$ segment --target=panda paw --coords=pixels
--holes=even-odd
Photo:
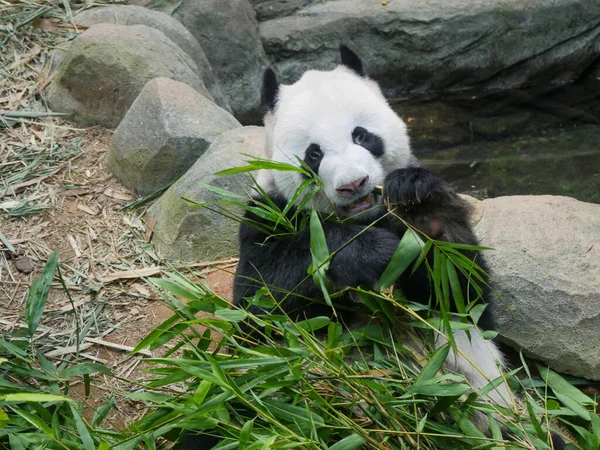
[[[450,186],[439,176],[421,167],[409,167],[402,169],[398,169],[392,172],[387,177],[383,189],[383,195],[385,200],[389,207],[398,206],[408,208],[422,204],[431,202],[437,194],[444,194],[451,190]]]

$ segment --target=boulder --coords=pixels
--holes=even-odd
[[[262,21],[278,17],[282,17],[290,15],[299,9],[303,7],[316,2],[316,0],[249,0],[256,12],[258,21]]]
[[[109,6],[87,9],[77,14],[74,18],[74,23],[80,26],[90,27],[100,23],[111,23],[128,26],[133,25],[143,25],[157,29],[189,55],[196,65],[200,77],[217,104],[223,108],[230,111],[228,103],[222,92],[211,66],[201,46],[191,33],[178,21],[167,14],[138,6],[124,5],[120,6]]]
[[[199,71],[191,58],[160,31],[143,25],[127,26],[112,24],[98,24],[91,27],[74,40],[58,72],[49,86],[47,94],[48,101],[53,111],[73,113],[72,119],[80,123],[91,125],[97,124],[112,128],[117,126],[135,99],[149,80],[158,77],[166,77],[185,83],[212,100],[201,78],[197,75]]]
[[[557,371],[600,381],[600,244],[600,205],[581,202],[571,198],[555,196],[507,196],[476,202],[475,231],[482,244],[494,248],[486,254],[493,279],[493,286],[502,299],[493,297],[490,305],[497,319],[496,328],[507,343],[544,362]]]
[[[528,85],[550,84],[561,85],[580,76],[597,57],[600,46],[600,3],[587,0],[533,0],[525,2],[498,0],[414,0],[392,1],[385,5],[371,0],[338,0],[315,3],[296,12],[291,16],[269,20],[260,24],[260,32],[266,52],[285,82],[293,81],[307,68],[331,69],[339,62],[338,45],[344,42],[363,57],[369,73],[394,95],[424,93],[435,91],[459,90],[476,85],[482,91],[489,89],[508,89]]]
[[[253,184],[249,174],[241,174],[225,176],[215,176],[216,172],[234,167],[246,165],[247,155],[265,158],[265,133],[262,127],[249,126],[228,131],[219,136],[204,155],[150,207],[147,213],[148,220],[156,219],[153,242],[162,258],[192,262],[237,255],[238,251],[238,235],[239,223],[219,213],[202,207],[190,208],[192,204],[188,200],[197,203],[224,200],[205,188],[203,184],[217,187],[241,195],[249,195]],[[236,208],[228,207],[227,212],[239,216],[244,213]]]
[[[115,131],[111,147],[106,160],[107,169],[124,185],[143,195],[151,193],[169,184],[183,174],[203,154],[219,135],[226,131],[241,126],[233,116],[185,84],[165,78],[155,78],[146,84]]]
[[[254,124],[259,122],[260,89],[263,71],[268,65],[258,32],[258,24],[255,17],[255,13],[247,0],[204,0],[183,2],[173,13],[173,17],[180,21],[194,36],[205,51],[216,75],[237,119],[244,124]]]

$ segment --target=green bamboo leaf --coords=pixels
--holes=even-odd
[[[64,401],[71,402],[72,400],[66,397],[58,395],[53,394],[37,393],[23,393],[19,393],[7,394],[4,398],[4,402],[35,402],[39,403],[60,401],[60,402]]]
[[[544,380],[553,391],[558,400],[562,402],[566,407],[588,421],[591,420],[589,411],[587,411],[583,405],[592,406],[596,403],[581,391],[572,385],[562,377],[548,368],[539,367],[540,374]]]
[[[450,397],[461,396],[470,390],[470,386],[463,383],[438,383],[433,381],[424,382],[410,386],[407,391],[411,394],[415,394],[427,396],[446,397]]]
[[[590,413],[591,422],[592,428],[592,430],[595,436],[597,436],[600,440],[600,416],[596,413]]]
[[[19,436],[12,433],[8,433],[9,439],[10,449],[13,450],[26,450],[26,448],[21,439]]]
[[[166,332],[172,328],[172,326],[178,322],[180,318],[176,314],[166,320],[158,326],[141,341],[132,351],[132,353],[136,353],[145,348],[149,346],[154,342],[161,336]]]
[[[243,321],[247,317],[247,313],[245,311],[238,309],[218,309],[214,312],[216,316],[228,322],[238,322]]]
[[[202,299],[207,294],[191,289],[187,288],[177,283],[170,280],[163,279],[157,278],[152,278],[148,280],[153,284],[166,290],[175,295],[185,299],[194,301]]]
[[[546,440],[546,434],[539,423],[536,417],[531,404],[528,398],[526,398],[526,406],[529,416],[530,422],[532,425],[538,437],[543,440]]]
[[[81,416],[78,412],[74,404],[72,402],[70,405],[72,415],[75,421],[76,428],[85,450],[95,450],[95,445],[90,433]]]
[[[302,174],[309,175],[305,170],[292,164],[277,162],[266,159],[257,158],[247,161],[248,165],[225,170],[215,173],[219,176],[249,172],[263,169],[268,170],[286,171],[302,173]]]
[[[33,281],[30,288],[26,305],[25,315],[25,319],[27,323],[30,336],[34,335],[37,329],[40,320],[43,314],[46,304],[52,280],[58,264],[58,251],[54,251],[48,260],[40,276]]]
[[[249,439],[251,435],[254,422],[254,419],[246,422],[242,428],[239,435],[239,450],[246,450]]]
[[[14,246],[13,246],[7,238],[3,235],[1,231],[0,232],[0,242],[2,242],[7,249],[12,253],[16,253]]]
[[[62,378],[69,378],[79,376],[87,375],[95,373],[101,373],[110,374],[112,373],[111,369],[101,364],[86,363],[82,363],[68,368],[58,373],[58,376]]]
[[[91,422],[93,426],[99,426],[103,421],[112,408],[116,406],[115,398],[112,395],[108,400],[103,403],[103,405],[94,412]]]
[[[390,288],[421,252],[421,250],[425,245],[421,239],[412,230],[408,229],[404,234],[399,244],[388,265],[381,276],[380,283],[382,289],[386,289]]]
[[[428,362],[423,368],[415,380],[415,385],[421,383],[428,381],[434,378],[443,366],[447,358],[449,353],[450,347],[448,343],[446,343],[432,353]]]
[[[366,443],[366,439],[364,437],[357,434],[353,434],[344,438],[338,442],[333,445],[329,447],[329,450],[355,450],[360,448]]]
[[[313,332],[323,328],[329,325],[331,321],[329,317],[323,316],[312,317],[312,318],[296,322],[295,325],[300,328],[304,329],[304,330]]]
[[[497,331],[493,330],[486,330],[481,333],[482,337],[487,340],[491,340],[495,339],[498,335],[499,334]]]
[[[460,284],[454,263],[449,257],[446,261],[447,278],[448,278],[456,307],[456,310],[461,314],[466,314],[465,303],[461,285]],[[466,321],[466,318],[461,319]]]
[[[262,399],[262,403],[267,407],[269,412],[276,418],[297,424],[300,429],[304,431],[308,431],[312,430],[313,426],[320,427],[324,426],[325,422],[322,416],[314,412],[307,412],[306,408],[279,401],[268,399]]]
[[[329,267],[330,261],[330,253],[328,248],[324,231],[319,217],[317,212],[314,208],[311,212],[311,217],[309,222],[310,232],[310,243],[312,258],[312,264],[308,271],[312,271],[313,279],[315,284],[320,287],[323,293],[325,301],[329,306],[333,306],[328,292],[330,283],[326,276],[326,272]]]

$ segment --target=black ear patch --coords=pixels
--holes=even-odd
[[[279,84],[276,77],[275,72],[270,68],[265,70],[263,75],[263,79],[261,91],[261,113],[263,116],[274,109],[276,103],[276,99],[279,89]]]
[[[341,64],[349,68],[361,76],[365,76],[362,62],[358,55],[351,50],[343,44],[340,46]]]

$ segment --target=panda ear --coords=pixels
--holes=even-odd
[[[358,55],[346,46],[342,44],[340,46],[341,64],[347,67],[352,70],[356,73],[361,76],[365,76],[362,62]]]
[[[275,107],[278,91],[279,93],[279,84],[277,80],[276,76],[274,72],[271,68],[267,68],[263,75],[263,79],[261,91],[261,112],[263,116],[272,111]]]

